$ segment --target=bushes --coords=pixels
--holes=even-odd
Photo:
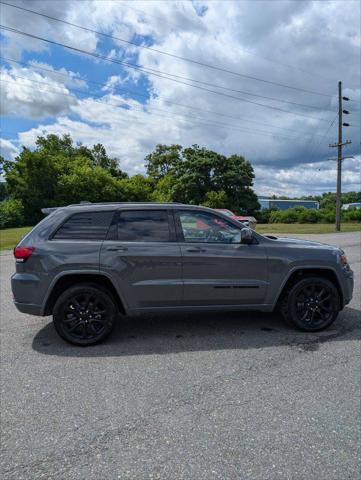
[[[299,212],[298,219],[299,223],[318,223],[322,221],[322,214],[319,210],[311,209],[306,209],[305,207],[305,209]]]
[[[303,207],[295,207],[285,210],[281,210],[273,211],[270,215],[269,219],[269,223],[284,223],[288,224],[293,223],[299,223],[300,209],[305,210],[307,210]]]
[[[342,211],[342,219],[347,222],[361,222],[361,209],[358,209],[354,208],[348,210]]]
[[[14,199],[10,199],[6,200],[0,201],[0,229],[7,228],[16,227],[24,225],[24,211],[22,203],[18,200]]]
[[[297,206],[284,210],[269,210],[261,211],[257,217],[260,223],[284,223],[288,224],[295,223],[335,223],[335,209],[323,209],[319,210],[313,209],[308,209],[302,206]],[[354,209],[350,210],[342,211],[342,221],[347,222],[361,222],[361,209]]]

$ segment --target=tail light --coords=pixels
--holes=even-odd
[[[17,262],[21,263],[28,259],[32,254],[34,250],[34,247],[15,247],[13,252],[15,257],[16,261]]]

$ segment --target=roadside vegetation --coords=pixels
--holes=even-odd
[[[326,224],[322,223],[314,224],[296,224],[275,223],[273,224],[261,224],[257,225],[257,231],[261,233],[269,234],[273,233],[274,234],[314,234],[331,233],[335,233],[335,228],[333,224]],[[354,232],[361,231],[361,223],[343,223],[341,227],[341,232]]]
[[[20,240],[32,227],[19,227],[21,228],[16,228],[4,229],[0,230],[0,250],[11,249],[15,247]]]
[[[0,208],[0,228],[12,227],[35,224],[42,218],[41,208],[65,205],[85,201],[95,202],[128,201],[147,201],[178,202],[228,208],[253,213],[259,209],[257,197],[253,190],[254,172],[251,163],[241,156],[235,155],[228,157],[195,145],[185,149],[179,145],[157,145],[154,151],[145,158],[146,175],[136,175],[130,176],[119,168],[117,159],[109,157],[103,145],[98,144],[90,148],[74,143],[70,136],[66,135],[62,137],[52,134],[45,137],[38,137],[34,151],[24,148],[14,162],[1,158],[0,169],[6,181],[0,192],[2,196]]]
[[[117,159],[109,157],[104,146],[98,143],[91,148],[74,143],[69,135],[59,136],[52,134],[45,137],[38,137],[34,151],[24,147],[14,162],[0,157],[0,173],[6,181],[0,183],[0,229],[33,225],[43,218],[41,208],[66,205],[82,201],[99,202],[124,201],[137,202],[177,202],[207,206],[213,208],[227,208],[238,214],[253,215],[266,231],[291,233],[332,231],[335,220],[335,194],[330,192],[319,196],[303,197],[303,199],[318,200],[321,209],[316,210],[298,206],[285,210],[261,210],[257,197],[253,189],[254,171],[250,162],[240,155],[225,156],[195,145],[185,148],[180,145],[158,145],[145,159],[146,174],[129,175],[120,169]],[[357,230],[357,223],[361,221],[361,209],[342,211],[343,229]],[[347,192],[342,195],[342,203],[361,202],[361,192]],[[1,236],[12,235],[10,231]],[[14,243],[11,239],[10,246]]]

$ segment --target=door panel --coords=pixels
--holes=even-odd
[[[100,259],[100,269],[108,271],[117,282],[119,290],[124,298],[129,308],[139,308],[173,306],[180,306],[182,299],[182,278],[181,255],[179,244],[172,242],[168,243],[154,242],[121,242],[108,240],[103,243]]]
[[[176,225],[181,247],[183,267],[184,294],[183,299],[184,305],[204,306],[209,305],[249,305],[262,304],[265,299],[268,283],[268,272],[266,252],[263,246],[257,243],[250,245],[240,243],[241,231],[242,227],[235,222],[230,222],[223,216],[200,210],[178,210],[176,214]]]
[[[108,239],[103,243],[100,256],[100,268],[111,273],[112,278],[116,279],[118,289],[129,309],[174,306],[179,306],[182,301],[182,270],[180,246],[175,242],[174,220],[173,215],[166,209],[142,208],[144,209],[134,208],[127,210],[119,210],[115,224],[115,230],[112,234],[112,239]]]
[[[197,251],[198,244],[184,244],[181,246],[183,262],[184,298],[184,305],[232,305],[260,304],[264,302],[268,284],[267,267],[267,262],[264,248],[259,245],[216,244],[202,244],[201,249]]]

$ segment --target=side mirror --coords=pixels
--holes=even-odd
[[[254,238],[252,229],[248,228],[249,227],[245,227],[241,229],[241,243],[244,244],[252,244],[254,240]]]

